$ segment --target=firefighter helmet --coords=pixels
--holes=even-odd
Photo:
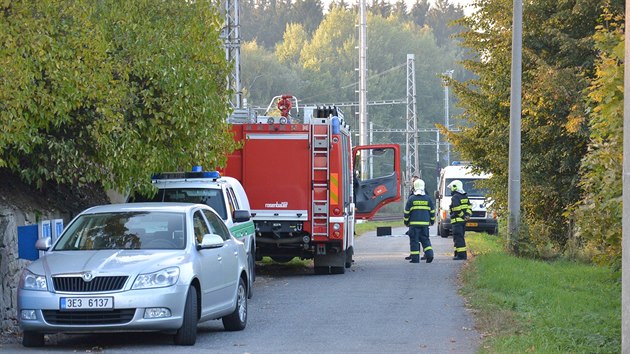
[[[414,194],[419,195],[424,195],[425,193],[425,184],[423,180],[418,178],[413,183]]]
[[[451,191],[456,191],[461,193],[465,193],[462,182],[459,180],[453,180],[448,186]]]

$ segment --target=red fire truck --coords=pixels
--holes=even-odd
[[[400,159],[399,146],[395,144],[372,145],[352,148],[350,130],[343,120],[342,112],[334,107],[314,107],[303,109],[303,117],[293,118],[287,108],[287,101],[293,99],[296,104],[288,104],[289,108],[297,109],[297,102],[292,96],[285,95],[276,98],[280,114],[275,116],[257,116],[254,122],[231,125],[235,140],[242,141],[243,146],[229,155],[227,164],[221,173],[236,178],[242,183],[250,201],[252,215],[256,230],[256,256],[258,260],[267,255],[277,262],[287,262],[296,257],[303,259],[314,259],[314,271],[318,274],[341,274],[352,265],[355,219],[370,219],[382,206],[400,199]]]

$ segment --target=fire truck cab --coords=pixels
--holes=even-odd
[[[392,144],[352,147],[350,129],[344,122],[342,112],[334,107],[303,108],[303,117],[290,116],[286,110],[281,114],[282,121],[259,116],[255,122],[231,125],[235,140],[242,142],[242,147],[229,155],[226,167],[222,170],[222,174],[236,178],[241,182],[249,198],[256,234],[256,257],[268,256],[279,262],[287,262],[295,257],[314,260],[314,269],[317,274],[341,274],[352,265],[354,249],[354,227],[356,219],[370,219],[382,206],[400,199],[400,160],[399,145]],[[285,107],[290,96],[284,95],[277,105]]]

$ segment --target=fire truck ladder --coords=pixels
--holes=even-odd
[[[331,135],[331,130],[328,118],[314,118],[312,122],[312,197],[312,210],[311,219],[313,224],[312,231],[312,236],[323,236],[328,237],[329,223],[329,200],[330,196],[329,183],[329,159]],[[323,244],[317,248],[317,254],[325,254],[325,248]]]

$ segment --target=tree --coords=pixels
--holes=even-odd
[[[426,14],[426,24],[432,28],[437,42],[439,46],[443,46],[451,42],[451,36],[461,32],[462,28],[452,22],[465,17],[462,6],[450,4],[448,0],[436,0],[433,7],[428,10]],[[423,7],[420,4],[420,9]]]
[[[323,18],[323,6],[320,0],[296,0],[293,4],[291,9],[288,14],[288,24],[300,24],[309,37],[319,26]]]
[[[306,32],[301,24],[288,24],[283,37],[283,41],[276,45],[275,55],[281,64],[299,65],[300,54],[302,49],[308,40]]]
[[[426,19],[430,6],[428,0],[416,0],[411,8],[410,15],[417,26],[422,27],[426,24]]]
[[[407,6],[404,0],[397,0],[393,5],[389,16],[393,16],[401,20],[405,20],[406,21],[409,17]]]
[[[308,89],[312,94],[306,98],[321,102],[334,102],[345,101],[354,99],[354,90],[348,89],[348,85],[353,85],[356,81],[355,73],[356,41],[354,34],[356,17],[354,12],[336,6],[327,15],[313,35],[311,41],[305,44],[301,52],[300,62],[304,71],[304,76]]]
[[[225,80],[229,70],[219,36],[222,18],[209,1],[184,2],[176,0],[123,2],[115,0],[104,0],[96,3],[85,1],[41,0],[4,3],[0,17],[0,60],[4,63],[0,72],[0,120],[7,129],[0,137],[0,163],[29,182],[41,186],[48,180],[75,185],[95,182],[119,190],[151,190],[150,175],[156,171],[180,169],[199,164],[209,167],[218,166],[225,162],[225,154],[235,147],[225,122],[229,108]]]
[[[246,42],[242,47],[242,76],[245,95],[250,105],[264,107],[266,108],[270,101],[275,96],[285,94],[289,94],[301,97],[303,83],[300,79],[299,70],[301,69],[290,63],[281,63],[274,54],[255,42]]]
[[[577,239],[581,241],[586,251],[597,263],[611,265],[618,270],[621,266],[622,212],[622,185],[623,139],[623,117],[624,53],[623,16],[606,11],[603,17],[603,25],[598,26],[594,38],[596,47],[601,53],[596,63],[596,75],[589,88],[588,97],[593,108],[589,117],[590,137],[588,145],[588,151],[583,158],[580,167],[580,186],[585,191],[575,210],[575,220],[577,231]]]
[[[572,230],[564,212],[579,199],[578,172],[579,162],[585,152],[588,139],[583,91],[588,85],[588,79],[593,76],[595,53],[591,38],[601,11],[599,1],[563,2],[540,0],[524,8],[523,50],[523,86],[521,192],[523,219],[530,240],[521,249],[541,255],[551,250],[553,254],[564,250]],[[511,38],[511,0],[480,0],[475,3],[479,11],[459,22],[469,29],[461,35],[466,47],[476,54],[478,60],[465,60],[464,66],[477,75],[477,79],[462,83],[454,83],[455,91],[465,112],[462,117],[470,125],[462,127],[462,132],[449,134],[450,138],[465,159],[470,160],[480,169],[493,174],[490,188],[498,209],[505,215],[506,204],[509,129]]]

